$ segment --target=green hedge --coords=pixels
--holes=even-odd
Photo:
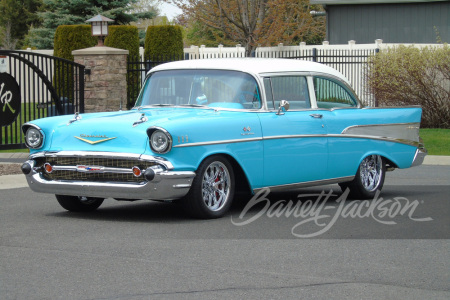
[[[127,50],[129,50],[128,61],[140,61],[139,52],[139,35],[137,26],[121,25],[113,25],[109,27],[109,33],[104,42],[105,46]],[[139,89],[135,86],[140,86],[139,79],[139,72],[127,72],[127,108],[129,109],[133,107],[138,95]],[[139,65],[133,65],[132,67],[137,69]]]
[[[180,26],[166,25],[162,25],[158,26],[148,26],[145,41],[145,51],[144,56],[146,60],[175,60],[182,59],[183,55],[183,43],[182,30]]]
[[[128,50],[129,52],[129,57],[134,60],[138,59],[139,53],[139,38],[138,29],[136,26],[124,25],[110,25],[109,28],[109,33],[104,42],[105,46],[121,49]]]
[[[91,25],[64,25],[58,27],[55,33],[54,44],[54,56],[67,59],[73,61],[72,51],[96,46],[98,38],[91,35]],[[104,42],[105,46],[127,50],[129,51],[129,59],[136,61],[139,60],[139,37],[137,27],[125,25],[111,25],[109,28],[109,33]],[[73,96],[69,94],[73,87],[73,80],[72,76],[66,74],[73,74],[73,70],[64,70],[62,66],[55,66],[55,83],[59,82],[58,78],[64,73],[64,83],[54,84],[61,98],[62,96],[72,100]],[[138,73],[133,73],[133,75],[127,77],[128,91],[134,90],[130,86],[136,83]],[[127,107],[130,108],[136,99],[137,95],[132,95],[128,92],[128,100]]]
[[[63,25],[57,27],[55,34],[54,41],[54,56],[74,61],[72,51],[80,49],[92,47],[97,44],[97,38],[92,36],[91,35],[91,25]]]

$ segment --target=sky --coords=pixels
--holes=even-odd
[[[165,14],[169,20],[173,20],[174,16],[175,17],[182,12],[180,9],[173,5],[168,3],[162,2],[159,7],[161,12],[160,15],[164,16]]]

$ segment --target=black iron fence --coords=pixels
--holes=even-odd
[[[21,124],[40,118],[77,112],[84,112],[84,66],[71,61],[47,55],[22,51],[0,50],[0,84],[1,90],[0,101],[0,149],[15,149],[24,148],[24,137],[21,131]]]
[[[336,69],[349,79],[351,86],[364,104],[371,106],[376,106],[376,101],[374,95],[370,93],[366,85],[365,74],[367,67],[367,62],[369,57],[378,53],[379,49],[326,49],[311,48],[300,51],[283,51],[261,52],[254,53],[253,55],[262,58],[275,58],[298,59],[321,63]],[[166,62],[185,59],[189,59],[189,55],[185,57],[162,57],[154,60],[142,61],[138,58],[132,58],[128,60],[128,98],[129,108],[135,102],[144,79],[147,72],[155,66]]]
[[[256,56],[264,58],[275,58],[298,59],[316,62],[329,66],[339,71],[349,80],[352,87],[363,103],[370,106],[376,106],[376,100],[373,94],[371,94],[366,85],[365,74],[367,67],[367,62],[369,57],[374,55],[379,52],[379,48],[371,49],[325,49],[311,48],[295,52],[290,51],[266,52],[261,52]]]
[[[140,57],[128,57],[127,70],[127,83],[128,87],[127,92],[127,109],[133,107],[146,76],[147,72],[158,65],[169,62],[183,60],[185,59],[184,55],[180,56],[178,55],[173,55],[171,56],[162,56],[151,59],[148,59],[144,61],[140,61]]]

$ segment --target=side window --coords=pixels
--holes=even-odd
[[[268,100],[268,106],[270,110],[270,108],[277,109],[281,100],[285,100],[289,101],[290,105],[290,110],[303,109],[309,108],[311,107],[309,94],[308,89],[307,80],[305,76],[280,76],[270,78],[272,90],[270,91],[273,93],[272,97],[266,99],[270,99],[273,97],[273,101],[272,103]],[[267,86],[265,82],[266,89],[267,91]]]
[[[357,102],[353,96],[340,84],[338,82],[323,78],[315,77],[314,80],[314,85],[315,93],[317,101],[317,106],[320,108],[328,108],[351,107],[357,107]]]

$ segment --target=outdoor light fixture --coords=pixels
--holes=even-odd
[[[98,42],[97,46],[104,46],[103,42],[103,38],[108,35],[108,22],[113,22],[114,20],[108,18],[100,15],[98,15],[86,21],[87,23],[91,23],[92,32],[92,36],[97,36],[98,38]]]
[[[313,16],[311,17],[326,16],[326,12],[324,11],[316,11],[312,10],[314,11],[310,11],[310,14]]]

